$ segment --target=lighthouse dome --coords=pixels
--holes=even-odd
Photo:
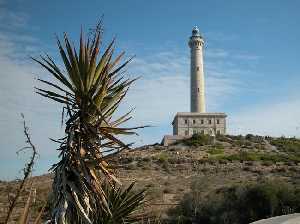
[[[201,36],[200,33],[200,32],[197,26],[195,26],[192,31],[192,36]]]

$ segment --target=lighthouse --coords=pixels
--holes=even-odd
[[[189,39],[188,46],[189,44],[190,50],[190,112],[204,113],[206,112],[205,103],[205,85],[204,81],[203,58],[203,49],[204,41],[197,27],[194,27],[192,31],[192,35]]]
[[[173,135],[165,135],[161,143],[166,146],[172,144],[177,141],[182,139],[189,138],[194,135],[200,134],[213,136],[226,134],[226,119],[227,115],[222,112],[206,112],[205,92],[204,71],[203,67],[204,63],[203,54],[204,40],[198,28],[194,27],[192,30],[192,34],[189,38],[188,44],[190,49],[190,112],[178,112],[176,113],[172,123],[173,129]]]

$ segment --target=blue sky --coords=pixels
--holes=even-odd
[[[26,154],[18,156],[14,153],[25,144],[24,140],[20,112],[24,113],[32,135],[32,140],[36,145],[40,153],[36,168],[35,174],[45,173],[52,163],[57,161],[56,145],[50,142],[48,137],[59,137],[63,135],[63,130],[60,126],[61,106],[50,102],[34,94],[33,87],[39,85],[36,81],[36,77],[48,77],[47,73],[30,61],[29,56],[36,56],[45,51],[58,60],[54,35],[67,32],[76,44],[81,26],[87,31],[104,15],[104,44],[117,36],[117,49],[126,51],[128,56],[136,55],[134,62],[127,68],[128,76],[143,76],[133,87],[126,100],[120,109],[121,113],[135,106],[134,119],[129,125],[149,124],[154,127],[140,131],[138,136],[124,141],[134,141],[139,145],[160,142],[163,135],[171,133],[171,122],[175,112],[189,111],[189,49],[187,43],[193,26],[197,25],[205,39],[204,64],[207,94],[207,107],[210,112],[226,112],[228,116],[228,124],[229,132],[235,134],[253,133],[278,136],[300,136],[300,119],[300,95],[299,91],[300,77],[300,28],[299,1],[292,0],[280,1],[272,0],[258,1],[223,1],[219,0],[195,1],[164,0],[158,1],[129,0],[125,1],[60,1],[56,0],[48,1],[0,0],[0,73],[1,77],[0,88],[0,140],[1,144],[0,179],[10,179],[21,175],[19,171],[26,160]]]

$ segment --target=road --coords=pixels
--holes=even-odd
[[[294,213],[296,214],[287,215],[276,217],[275,217],[268,219],[257,221],[250,224],[300,224],[300,213]]]

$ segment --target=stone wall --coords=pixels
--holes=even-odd
[[[172,124],[173,124],[173,135],[185,136],[189,136],[197,133],[210,134],[208,135],[219,134],[226,134],[226,115],[223,113],[177,113]]]

